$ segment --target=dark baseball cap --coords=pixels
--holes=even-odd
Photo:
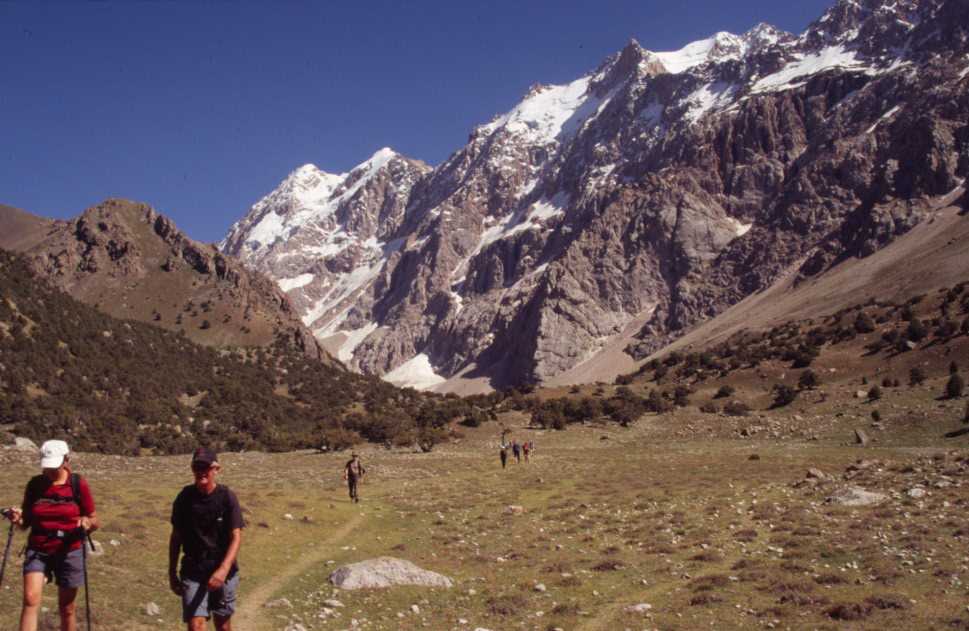
[[[192,464],[203,464],[211,466],[212,464],[217,462],[217,454],[211,449],[204,447],[198,447],[193,453],[192,460]]]

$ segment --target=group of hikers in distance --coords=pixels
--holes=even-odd
[[[18,631],[37,631],[43,588],[46,580],[56,582],[61,631],[77,631],[75,599],[82,584],[87,598],[87,549],[94,546],[89,535],[101,526],[90,487],[85,479],[71,470],[69,446],[63,440],[48,440],[40,447],[42,473],[28,481],[21,506],[4,509],[2,513],[11,523],[0,573],[1,586],[15,526],[30,530],[23,565],[23,603]],[[181,489],[173,503],[168,553],[168,577],[171,591],[181,597],[183,620],[190,631],[202,631],[210,618],[218,631],[231,631],[231,619],[235,609],[240,577],[237,561],[244,525],[241,507],[234,491],[216,481],[221,469],[216,453],[209,448],[200,447],[193,452],[190,464],[194,482]],[[360,502],[358,486],[366,471],[355,452],[343,468],[351,502]],[[89,603],[86,608],[88,630],[91,626]]]
[[[513,457],[519,465],[522,461],[522,457],[527,464],[528,463],[530,454],[534,449],[534,443],[531,441],[525,441],[521,443],[514,439],[510,444],[506,442],[505,434],[503,433],[501,439],[499,449],[499,455],[502,468],[506,468],[508,457],[508,450],[511,449]]]

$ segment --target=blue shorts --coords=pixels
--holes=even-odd
[[[52,555],[30,549],[26,551],[23,567],[23,574],[36,573],[53,574],[56,584],[63,588],[78,588],[84,585],[84,561],[83,550],[79,548],[63,555],[59,554]]]
[[[240,577],[237,571],[233,576],[226,581],[220,590],[212,592],[207,591],[207,581],[198,581],[182,576],[180,580],[183,588],[182,598],[183,622],[189,622],[192,617],[201,617],[207,619],[214,615],[224,618],[230,618],[234,613]]]

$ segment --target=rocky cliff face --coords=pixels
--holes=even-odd
[[[69,294],[116,317],[145,321],[174,330],[180,330],[196,342],[222,346],[257,346],[271,344],[280,336],[290,339],[309,356],[328,359],[310,332],[302,324],[285,293],[269,278],[253,272],[222,254],[214,246],[198,243],[184,236],[170,220],[147,205],[113,198],[89,209],[71,221],[47,221],[44,238],[32,239],[29,247],[21,248],[35,272]]]
[[[670,53],[654,53],[633,41],[591,73],[565,86],[535,86],[515,109],[474,130],[467,144],[434,170],[400,168],[384,185],[401,196],[374,195],[360,200],[363,222],[321,224],[290,208],[299,205],[290,179],[255,206],[222,246],[278,279],[320,337],[334,335],[353,367],[400,382],[430,385],[452,376],[485,377],[494,386],[549,379],[578,365],[623,333],[636,332],[627,352],[639,357],[788,272],[803,278],[821,274],[845,257],[866,256],[914,226],[940,204],[959,199],[969,164],[969,42],[969,4],[963,0],[840,1],[798,37],[762,24],[740,36],[722,33]],[[268,218],[290,227],[273,243],[253,235]],[[341,179],[320,175],[320,199],[338,200]],[[350,245],[336,253],[329,245],[345,234]],[[273,198],[275,216],[265,214]]]

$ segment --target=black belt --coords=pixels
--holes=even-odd
[[[58,539],[66,540],[72,538],[77,538],[79,539],[83,537],[83,530],[78,528],[70,530],[53,529],[49,529],[32,526],[30,536],[41,536]]]

